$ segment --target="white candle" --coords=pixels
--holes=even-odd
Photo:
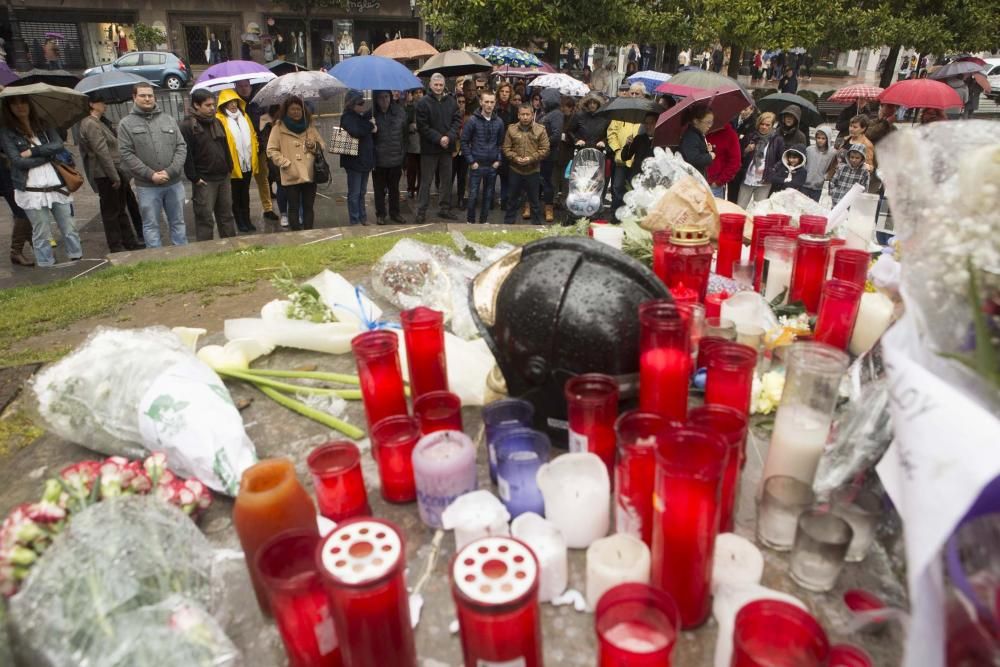
[[[606,535],[609,528],[610,483],[607,467],[595,453],[566,453],[541,467],[536,478],[544,499],[546,518],[559,528],[569,548],[586,548],[595,540]]]
[[[599,241],[616,249],[621,250],[624,236],[624,229],[618,225],[602,224],[591,224],[590,228],[592,232],[594,240]]]
[[[510,526],[512,536],[526,543],[535,555],[539,563],[540,570],[539,589],[539,602],[547,602],[562,594],[568,583],[568,556],[565,540],[557,527],[551,522],[532,512],[526,512],[514,519]]]
[[[500,535],[505,536],[510,534],[508,526],[510,515],[503,503],[489,491],[477,490],[458,497],[441,513],[442,527],[447,530],[454,530],[454,534],[457,552],[470,542],[483,537]]]
[[[619,533],[594,541],[586,551],[586,595],[588,606],[591,610],[595,609],[600,598],[606,591],[622,583],[632,582],[645,584],[649,582],[651,562],[650,548],[639,539],[623,533]]]
[[[738,327],[742,325],[751,326],[760,326],[760,315],[763,302],[761,295],[751,291],[741,291],[729,297],[722,302],[720,315],[722,319],[730,320]]]
[[[860,194],[852,204],[848,214],[847,224],[846,247],[867,250],[874,237],[874,231],[879,201],[879,195],[873,194]]]
[[[777,411],[762,481],[777,475],[791,476],[810,486],[812,486],[817,466],[828,438],[832,417],[802,404],[781,404]]]
[[[876,342],[891,324],[894,311],[894,304],[890,298],[879,292],[867,292],[862,294],[858,315],[849,345],[849,350],[852,355],[859,356],[873,347]]]
[[[769,303],[779,296],[782,292],[786,293],[783,302],[787,302],[787,291],[790,285],[792,270],[792,263],[777,258],[767,259],[767,279],[764,292],[764,297]]]
[[[725,586],[742,586],[759,584],[762,578],[764,566],[763,556],[758,548],[749,540],[733,533],[719,533],[715,541],[715,552],[713,561],[712,588],[713,593]]]

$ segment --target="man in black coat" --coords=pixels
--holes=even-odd
[[[421,181],[418,196],[416,224],[424,223],[430,202],[430,187],[436,171],[440,185],[438,216],[446,220],[457,220],[456,216],[451,212],[452,151],[459,138],[461,119],[456,101],[452,95],[445,90],[445,77],[436,72],[430,79],[430,93],[419,100],[415,106],[415,115],[417,130],[420,136],[420,165]]]
[[[184,167],[185,175],[192,184],[192,196],[195,219],[196,240],[201,241],[213,239],[213,228],[217,225],[220,238],[236,237],[236,224],[232,209],[231,179],[232,159],[225,130],[217,116],[215,99],[211,92],[198,88],[191,93],[192,112],[180,122],[180,131],[187,145],[187,152]]]
[[[399,184],[406,152],[407,123],[405,110],[398,104],[393,102],[389,91],[375,91],[374,98],[375,102],[374,117],[379,131],[375,135],[375,168],[373,174],[375,194],[376,224],[381,225],[386,224],[386,196],[388,196],[388,211],[390,221],[399,224],[405,224],[405,220],[401,217],[399,206],[400,197]]]

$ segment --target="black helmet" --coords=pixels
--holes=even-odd
[[[479,274],[470,286],[470,305],[474,320],[498,362],[510,395],[528,400],[535,405],[535,426],[552,434],[553,441],[564,444],[567,436],[566,409],[563,388],[567,379],[577,374],[598,372],[617,377],[622,400],[635,396],[638,388],[639,338],[638,304],[651,299],[671,298],[667,289],[651,270],[610,246],[586,237],[554,237],[537,240],[509,253]]]

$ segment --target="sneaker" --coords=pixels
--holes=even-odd
[[[279,219],[278,215],[276,214],[272,211],[268,211],[264,212],[263,217],[269,220],[275,221]]]
[[[280,223],[279,223],[281,227],[288,227],[289,223],[287,215],[283,214],[280,217]]]
[[[54,248],[57,247],[58,244],[55,238],[50,238],[49,240],[50,246]]]

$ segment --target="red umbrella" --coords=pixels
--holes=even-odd
[[[710,132],[721,128],[744,109],[753,103],[742,90],[733,88],[725,90],[698,90],[671,108],[662,113],[657,121],[654,137],[654,145],[659,146],[677,145],[687,125],[681,120],[685,109],[699,102],[708,102],[715,117]]]
[[[931,79],[910,79],[896,82],[887,88],[878,98],[879,103],[892,104],[913,108],[920,108],[945,109],[963,106],[961,99],[956,91],[948,85]]]
[[[837,90],[828,100],[829,102],[850,104],[860,99],[877,99],[885,89],[880,87],[862,84],[855,84]]]
[[[972,78],[979,84],[985,94],[988,95],[992,94],[992,88],[987,78],[983,73],[978,72],[972,74]]]

